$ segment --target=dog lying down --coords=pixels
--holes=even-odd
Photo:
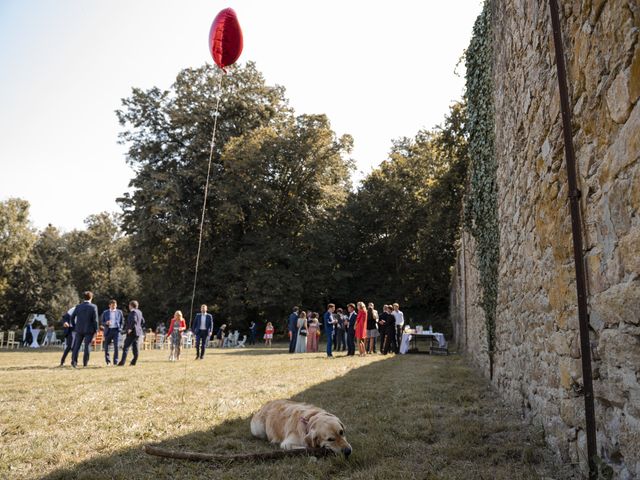
[[[276,400],[267,403],[254,415],[251,421],[251,432],[255,437],[268,440],[272,443],[279,443],[281,448],[286,450],[298,448],[325,448],[337,453],[343,453],[347,458],[353,451],[345,436],[344,425],[336,416],[318,407],[308,404],[284,400]]]

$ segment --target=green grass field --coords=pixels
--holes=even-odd
[[[344,357],[342,352],[332,360],[320,353],[288,355],[283,344],[273,348],[209,349],[204,361],[194,361],[195,350],[186,350],[180,363],[168,363],[166,351],[142,351],[137,367],[104,367],[103,352],[92,352],[89,368],[57,368],[61,350],[21,351],[0,350],[0,478],[91,479],[264,479],[476,479],[575,478],[572,467],[555,464],[540,435],[499,402],[488,384],[458,356],[429,356],[425,355]],[[141,448],[150,443],[174,449],[216,453],[265,452],[277,448],[250,436],[249,418],[266,400],[288,398],[316,404],[339,416],[345,424],[347,437],[354,450],[348,461],[340,457],[316,458],[300,457],[272,461],[214,464],[164,459],[146,455]]]

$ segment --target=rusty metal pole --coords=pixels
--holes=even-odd
[[[571,106],[569,100],[565,60],[557,0],[549,0],[554,42],[562,116],[564,142],[568,180],[570,210],[571,216],[578,305],[579,329],[580,333],[582,370],[584,390],[587,448],[590,480],[597,478],[596,459],[597,454],[595,414],[593,389],[587,303],[586,281],[583,255],[582,228],[580,208],[580,193],[577,184],[575,155],[572,136],[571,115]]]

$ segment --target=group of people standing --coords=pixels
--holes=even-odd
[[[398,353],[399,349],[398,343],[404,323],[404,317],[397,304],[385,305],[380,316],[372,303],[357,302],[348,304],[345,311],[332,303],[328,304],[321,323],[319,314],[294,308],[288,320],[289,353],[318,352],[322,325],[327,339],[326,352],[328,357],[333,357],[333,351],[347,350],[347,356],[355,356],[356,344],[360,356],[376,352],[376,342],[381,354]],[[71,366],[77,368],[80,348],[84,344],[83,367],[88,365],[91,342],[101,326],[104,331],[103,346],[106,364],[111,366],[110,345],[113,344],[113,365],[125,366],[128,350],[132,350],[133,356],[130,365],[136,365],[139,354],[138,341],[144,334],[145,321],[136,299],[130,302],[127,316],[117,307],[117,300],[110,300],[108,309],[99,316],[97,306],[92,303],[93,293],[89,291],[83,293],[84,301],[63,315],[65,347],[59,366],[64,366],[67,355],[71,352]],[[214,323],[207,306],[203,304],[200,311],[195,317],[191,326],[195,337],[196,361],[204,358],[206,347],[213,333]],[[166,335],[171,347],[169,361],[180,360],[182,336],[188,327],[182,313],[179,309],[173,315]],[[265,345],[271,346],[274,330],[270,321],[265,328]],[[250,326],[251,344],[255,343],[256,325],[254,321]],[[120,358],[119,353],[119,340],[121,334],[126,334]],[[224,334],[224,324],[215,335]]]
[[[113,365],[124,366],[129,348],[131,348],[133,355],[130,365],[136,365],[138,358],[138,339],[144,335],[145,320],[136,300],[129,301],[129,312],[125,320],[123,312],[117,308],[117,300],[110,300],[108,309],[99,316],[97,306],[92,303],[93,294],[90,290],[83,293],[84,301],[63,315],[63,322],[65,342],[65,348],[59,365],[63,367],[67,356],[71,351],[71,367],[77,368],[80,348],[84,344],[83,367],[87,366],[90,356],[90,348],[93,338],[100,329],[100,323],[104,330],[104,347],[106,364],[111,366],[111,360],[109,354],[109,345],[113,342],[114,348]],[[119,361],[119,336],[121,332],[126,334],[123,347],[122,356]]]
[[[379,337],[379,350],[381,354],[399,353],[399,346],[397,338],[401,338],[401,334],[404,323],[404,316],[397,303],[383,306],[383,313],[379,315],[372,302],[366,308],[364,302],[357,302],[357,306],[352,303],[347,305],[347,312],[331,303],[327,305],[327,309],[322,318],[327,341],[326,351],[328,357],[333,357],[333,351],[347,350],[347,356],[354,356],[357,342],[359,355],[364,356],[368,353],[376,353],[376,342]],[[295,306],[288,319],[289,347],[289,353],[317,352],[320,333],[320,325],[318,314],[314,313],[309,314]]]

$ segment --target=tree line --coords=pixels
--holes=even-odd
[[[86,219],[86,230],[61,233],[52,225],[39,232],[30,227],[27,201],[12,198],[0,204],[0,314],[5,325],[23,322],[29,312],[42,312],[56,319],[87,289],[94,291],[99,308],[111,297],[124,304],[132,297],[138,298],[150,324],[168,319],[177,308],[189,314],[203,200],[217,95],[220,102],[195,302],[208,304],[218,318],[241,328],[252,320],[280,322],[294,304],[320,311],[328,301],[343,304],[361,299],[379,304],[398,301],[408,317],[444,322],[467,166],[464,102],[454,104],[442,125],[393,142],[389,157],[354,189],[352,184],[353,162],[349,156],[353,141],[348,134],[338,138],[325,115],[298,115],[289,107],[284,88],[268,85],[252,62],[229,69],[218,92],[219,73],[209,66],[182,70],[169,90],[135,88],[116,113],[122,126],[120,141],[127,146],[127,161],[135,171],[128,192],[118,199],[123,212],[116,214],[99,213]]]

